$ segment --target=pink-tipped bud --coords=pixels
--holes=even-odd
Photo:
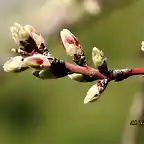
[[[60,36],[62,41],[63,47],[64,47],[66,51],[69,56],[80,55],[84,54],[83,53],[83,52],[79,43],[76,37],[67,29],[63,29],[60,33]]]

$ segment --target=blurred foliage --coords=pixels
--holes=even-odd
[[[84,84],[76,82],[66,78],[55,80],[45,80],[47,81],[40,80],[32,76],[29,72],[16,75],[7,73],[3,76],[8,77],[7,81],[1,81],[0,98],[0,143],[3,144],[96,144],[94,143],[103,144],[120,144],[128,112],[134,95],[139,89],[139,81],[138,77],[129,79],[120,83],[111,83],[99,101],[95,103],[86,105],[82,104],[87,91],[93,83]],[[69,28],[78,38],[83,47],[87,57],[88,63],[92,65],[91,56],[91,51],[93,46],[96,46],[103,50],[108,58],[109,66],[115,68],[139,66],[143,66],[141,62],[137,58],[140,48],[140,44],[144,37],[143,30],[143,26],[144,22],[143,18],[144,8],[143,10],[144,0],[116,0],[118,1],[111,0],[105,1],[104,13],[97,17],[88,17],[87,15],[85,19],[76,25]],[[71,61],[71,58],[67,57],[61,45],[59,34],[56,36],[48,40],[48,46],[51,52],[56,56]],[[142,130],[139,139],[139,144],[143,144],[142,137]]]

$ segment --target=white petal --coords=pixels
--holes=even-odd
[[[14,25],[18,30],[22,29],[24,27],[18,23],[15,22]]]

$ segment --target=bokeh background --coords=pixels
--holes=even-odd
[[[123,144],[144,144],[144,126],[139,126],[136,130],[129,125],[132,118],[129,118],[130,113],[137,111],[139,104],[131,110],[135,96],[137,100],[137,93],[141,93],[142,85],[142,78],[138,76],[131,78],[119,83],[112,82],[102,96],[97,102],[86,105],[82,104],[87,91],[94,83],[80,83],[73,81],[66,77],[58,80],[40,80],[31,75],[30,71],[19,74],[4,73],[1,66],[0,85],[0,144]],[[13,0],[0,0],[0,16],[1,20],[0,25],[0,66],[13,55],[10,50],[15,45],[11,38],[11,34],[9,28],[14,22],[18,22],[22,24],[31,24],[42,33],[47,43],[47,45],[53,55],[62,59],[72,61],[70,57],[67,56],[62,48],[59,33],[62,28],[67,28],[77,36],[85,52],[89,64],[93,66],[91,58],[91,50],[95,46],[103,50],[108,60],[109,67],[114,68],[139,67],[143,67],[143,56],[140,50],[141,42],[144,38],[144,0],[27,0],[23,1]]]

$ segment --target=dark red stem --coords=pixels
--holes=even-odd
[[[106,76],[102,74],[97,70],[87,66],[85,67],[80,66],[71,64],[72,63],[66,62],[65,61],[65,65],[68,70],[73,73],[80,73],[80,74],[92,76],[98,79],[103,79],[108,78]]]

